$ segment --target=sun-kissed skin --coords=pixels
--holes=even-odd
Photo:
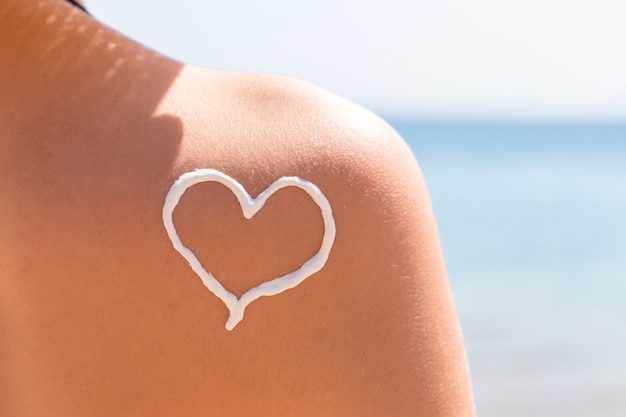
[[[0,417],[128,416],[323,417],[470,416],[474,415],[467,363],[427,192],[417,165],[406,145],[386,123],[359,107],[307,83],[280,76],[227,73],[185,66],[133,42],[61,0],[3,0],[0,4],[0,318]],[[320,187],[332,206],[337,235],[326,265],[295,288],[251,302],[242,321],[231,332],[224,329],[229,310],[204,285],[169,240],[160,214],[169,188],[179,175],[197,168],[214,168],[239,181],[254,198],[281,176],[301,177]],[[244,218],[235,196],[222,185],[207,182],[188,189],[174,213],[174,222],[182,241],[229,291],[239,296],[253,286],[295,270],[318,251],[324,231],[320,210],[305,192],[293,187],[278,191],[250,221]]]

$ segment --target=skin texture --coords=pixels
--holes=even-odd
[[[474,415],[466,359],[428,197],[418,166],[400,137],[380,119],[357,106],[303,82],[279,76],[224,73],[182,65],[134,43],[60,0],[4,0],[0,8],[0,218],[3,225],[0,231],[0,415],[16,417],[67,416],[470,416]],[[215,168],[238,180],[254,197],[281,176],[300,176],[318,185],[332,204],[338,235],[326,266],[295,289],[251,303],[242,322],[230,333],[223,328],[229,312],[219,299],[210,293],[171,245],[160,218],[166,192],[178,175],[196,168]],[[221,185],[200,184],[187,191],[173,217],[181,239],[231,292],[239,295],[252,286],[295,269],[318,250],[324,229],[318,207],[299,189],[280,190],[252,220],[245,220],[233,195]]]

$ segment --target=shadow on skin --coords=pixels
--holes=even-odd
[[[119,392],[120,384],[113,376],[128,374],[138,369],[131,363],[142,348],[130,335],[139,334],[146,321],[158,320],[159,310],[141,297],[153,284],[149,278],[156,272],[142,268],[146,262],[138,262],[144,252],[152,250],[151,242],[162,242],[160,211],[164,192],[170,184],[170,173],[183,136],[183,124],[176,115],[156,114],[158,106],[183,67],[131,41],[62,1],[9,0],[0,7],[0,48],[2,55],[0,114],[0,189],[0,217],[3,225],[0,238],[0,416],[49,415],[71,409],[79,415],[90,415],[93,407],[107,410],[107,393]],[[136,393],[127,391],[129,398],[118,398],[119,403],[128,403]]]

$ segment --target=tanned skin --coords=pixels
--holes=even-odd
[[[146,48],[112,30],[62,0],[3,0],[0,6],[0,318],[0,417],[105,417],[176,416],[335,417],[474,416],[466,358],[427,192],[417,165],[406,145],[388,125],[360,107],[303,82],[279,76],[225,73],[183,65]],[[168,240],[160,215],[166,193],[177,177],[196,168],[215,168],[238,180],[254,197],[281,176],[298,176],[317,184],[331,203],[338,232],[327,265],[293,290],[257,300],[247,308],[244,320],[231,332],[223,328],[229,313],[223,303],[209,292]],[[252,286],[296,269],[317,251],[324,231],[320,211],[304,192],[293,187],[276,193],[252,220],[245,220],[233,195],[221,185],[201,184],[187,191],[173,217],[180,236],[225,287],[239,296]]]

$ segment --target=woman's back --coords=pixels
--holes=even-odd
[[[0,9],[0,49],[11,58],[12,65],[2,64],[0,110],[0,213],[3,225],[0,244],[0,416],[124,416],[157,415],[354,416],[471,415],[469,383],[463,349],[427,197],[417,166],[401,140],[379,119],[353,105],[305,83],[274,76],[229,74],[186,67],[137,45],[58,1],[8,0]],[[229,310],[204,285],[167,237],[161,214],[167,191],[179,175],[200,168],[214,168],[236,179],[254,197],[280,177],[297,176],[316,184],[329,200],[338,232],[326,265],[294,289],[252,302],[235,330],[224,329]],[[294,187],[278,191],[252,219],[246,221],[232,192],[219,184],[203,183],[188,189],[173,215],[178,235],[223,286],[238,296],[253,286],[295,270],[318,251],[325,230],[319,208],[304,191]]]

